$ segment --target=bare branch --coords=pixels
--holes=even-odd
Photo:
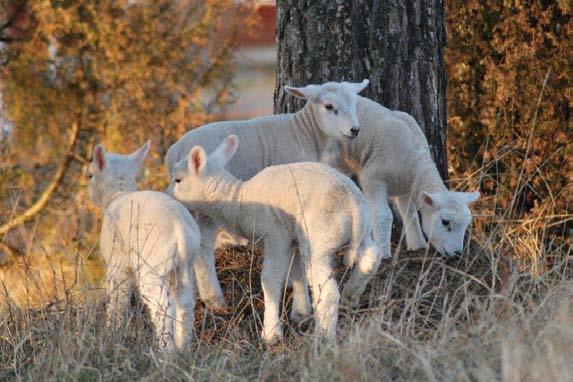
[[[12,219],[0,227],[0,235],[3,235],[20,225],[30,220],[43,210],[57,188],[61,183],[70,164],[74,156],[74,149],[77,141],[79,130],[79,124],[75,121],[72,125],[72,130],[69,138],[67,151],[59,166],[58,170],[51,182],[36,202],[21,214]]]
[[[90,162],[89,160],[78,154],[74,152],[74,153],[71,154],[73,159],[82,164],[83,165],[89,164]]]

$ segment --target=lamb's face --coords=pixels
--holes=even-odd
[[[118,182],[135,184],[135,177],[136,171],[132,166],[128,159],[119,155],[109,154],[105,154],[103,161],[103,165],[98,164],[98,161],[94,155],[94,161],[88,166],[87,175],[89,179],[88,190],[91,199],[94,204],[101,205],[104,197],[108,191],[114,187]]]
[[[170,186],[170,194],[175,198],[184,204],[190,207],[192,206],[194,202],[204,200],[205,192],[205,184],[208,179],[208,174],[199,174],[193,173],[189,168],[187,157],[178,162],[174,167],[172,178],[172,182]]]
[[[340,139],[352,139],[359,135],[360,126],[356,111],[357,94],[365,88],[370,81],[365,80],[361,83],[335,82],[331,82],[320,85],[309,85],[303,88],[285,87],[285,89],[288,93],[307,100],[312,106],[318,125],[327,136]]]
[[[172,184],[167,191],[178,200],[190,208],[194,207],[196,203],[204,202],[212,198],[213,185],[222,179],[230,176],[224,168],[226,164],[235,153],[238,146],[238,138],[233,135],[229,135],[208,157],[202,147],[198,146],[193,147],[189,153],[189,157],[178,162],[174,167],[172,178]]]
[[[463,250],[464,235],[472,219],[472,214],[469,208],[469,204],[476,201],[479,197],[479,192],[473,192],[469,193],[461,192],[447,192],[437,193],[423,193],[424,206],[421,210],[421,215],[422,229],[432,245],[440,254],[450,257],[460,255]]]
[[[130,155],[123,155],[111,153],[107,153],[103,145],[98,144],[94,149],[92,162],[88,165],[87,176],[89,180],[88,185],[88,191],[90,198],[94,204],[102,206],[106,195],[119,190],[125,190],[131,188],[135,188],[135,179],[141,165],[149,150],[150,141]]]
[[[88,193],[91,200],[95,205],[101,206],[106,185],[109,181],[108,171],[97,171],[97,165],[95,162],[95,155],[94,160],[89,164],[86,175],[88,178]]]

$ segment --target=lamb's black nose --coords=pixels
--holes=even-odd
[[[360,128],[357,126],[353,126],[350,130],[351,134],[355,137],[358,135]]]

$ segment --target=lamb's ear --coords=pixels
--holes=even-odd
[[[480,197],[480,193],[477,191],[473,191],[475,192],[460,192],[459,194],[461,198],[464,203],[469,204],[476,202],[479,198]]]
[[[214,164],[220,167],[224,167],[228,162],[232,158],[236,152],[239,144],[239,138],[235,135],[229,135],[209,156],[209,161]]]
[[[311,101],[317,100],[318,96],[318,86],[314,85],[310,85],[303,87],[298,88],[296,87],[287,86],[283,87],[287,93],[295,96],[295,97]]]
[[[349,84],[352,88],[353,91],[358,94],[359,93],[367,87],[369,83],[369,81],[368,79],[364,79],[361,83],[349,83]]]
[[[148,153],[150,148],[151,141],[149,139],[144,145],[129,155],[130,160],[131,160],[138,169],[140,168]]]
[[[423,191],[422,196],[424,204],[430,207],[435,209],[439,207],[439,199],[438,195],[434,193],[430,193]]]
[[[188,163],[188,168],[190,172],[197,175],[203,170],[206,164],[207,160],[207,156],[203,148],[199,146],[194,146],[191,150],[189,154]]]
[[[96,165],[98,170],[101,172],[105,169],[106,163],[106,151],[103,145],[101,144],[97,144],[94,149],[93,154],[93,161]]]

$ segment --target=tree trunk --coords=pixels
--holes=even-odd
[[[426,135],[438,169],[444,180],[447,180],[446,131],[446,104],[445,99],[446,85],[444,59],[445,35],[445,16],[443,0],[361,0],[343,1],[321,0],[277,0],[277,24],[278,54],[276,83],[274,99],[275,113],[294,112],[303,106],[304,102],[284,93],[284,85],[302,86],[313,83],[317,84],[329,81],[359,81],[370,79],[371,83],[362,94],[389,108],[410,113],[419,123]]]

